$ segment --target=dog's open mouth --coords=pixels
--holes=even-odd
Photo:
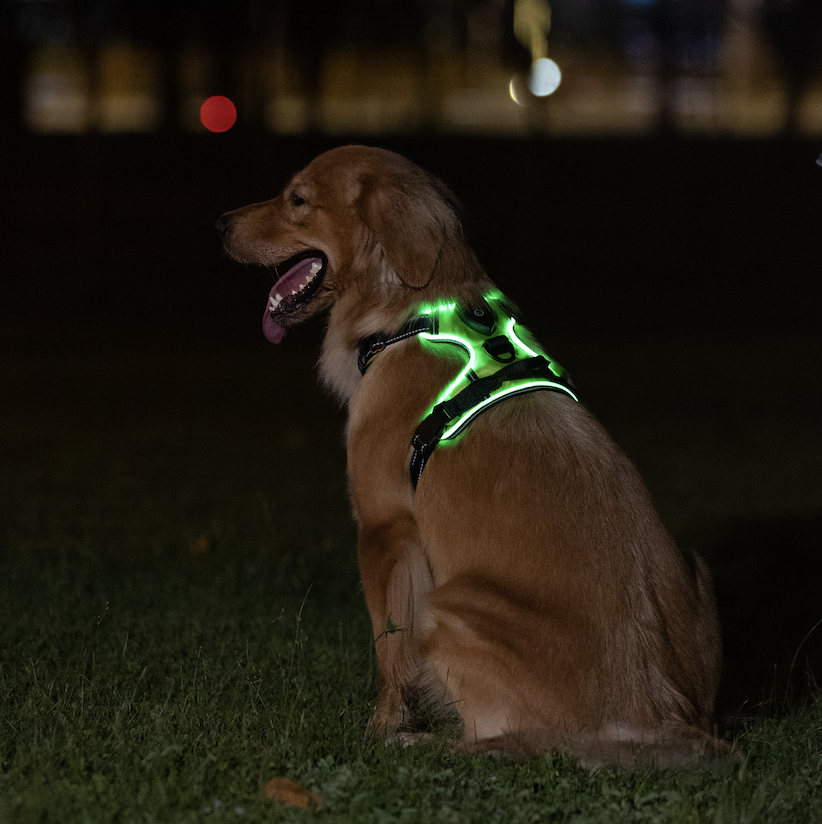
[[[273,343],[281,342],[290,326],[296,322],[295,314],[305,306],[316,294],[322,283],[327,268],[327,257],[320,250],[306,250],[293,256],[279,265],[277,270],[285,272],[271,289],[263,320],[263,332],[266,339]]]

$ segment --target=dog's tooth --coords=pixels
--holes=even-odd
[[[321,267],[321,263],[319,261],[315,261],[312,265],[310,269],[311,276],[312,275],[316,275],[319,271]]]
[[[273,310],[277,308],[278,304],[278,302],[275,298],[270,296],[269,298],[270,304],[270,309]]]

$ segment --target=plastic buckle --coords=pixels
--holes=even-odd
[[[513,345],[509,339],[504,335],[500,335],[486,340],[483,345],[487,353],[495,360],[501,363],[512,363],[516,358],[516,352]]]

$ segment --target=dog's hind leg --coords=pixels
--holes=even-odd
[[[459,714],[464,724],[463,744],[470,749],[479,741],[502,735],[510,731],[541,726],[561,712],[561,707],[551,705],[550,690],[544,690],[534,683],[532,655],[541,656],[541,651],[534,648],[533,639],[524,638],[515,628],[527,625],[533,618],[526,607],[517,604],[499,587],[479,576],[465,575],[453,579],[432,591],[426,600],[425,625],[421,642],[429,681],[428,694]]]
[[[423,599],[433,586],[430,570],[420,546],[415,524],[411,518],[398,518],[378,528],[360,527],[358,553],[364,593],[372,622],[380,680],[380,691],[377,706],[369,727],[370,733],[388,735],[409,724],[410,706],[416,700],[422,676],[421,658],[419,650],[420,610]]]
[[[617,721],[603,716],[601,692],[584,686],[607,682],[591,663],[579,678],[583,661],[594,658],[595,642],[580,631],[573,646],[563,644],[562,619],[543,613],[542,633],[524,637],[517,629],[536,624],[532,611],[502,587],[477,575],[462,575],[433,590],[428,597],[422,646],[428,671],[442,687],[442,699],[458,712],[464,723],[463,737],[455,748],[475,752],[488,752],[515,758],[529,758],[554,749],[566,753],[584,766],[616,764],[629,769],[640,766],[675,767],[729,759],[730,747],[693,725],[678,719],[634,721],[622,717]],[[610,708],[603,711],[625,713],[625,709]]]

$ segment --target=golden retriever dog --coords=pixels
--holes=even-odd
[[[410,476],[414,435],[444,390],[464,370],[468,351],[427,339],[412,326],[426,306],[486,307],[495,287],[465,240],[453,197],[442,183],[400,155],[378,148],[347,146],[322,154],[295,176],[277,198],[224,214],[216,223],[226,251],[238,261],[273,268],[277,278],[264,313],[263,334],[276,344],[305,319],[329,309],[319,368],[322,383],[348,408],[347,465],[352,505],[358,528],[358,562],[375,640],[381,687],[369,731],[407,744],[425,738],[417,719],[433,705],[459,719],[455,748],[525,757],[558,748],[585,765],[609,764],[675,766],[728,755],[730,748],[709,735],[720,666],[720,641],[714,600],[707,570],[698,558],[681,554],[663,527],[634,466],[570,391],[531,391],[512,395],[479,413],[457,438],[430,451],[416,480]],[[539,346],[521,330],[516,335],[526,348]]]

